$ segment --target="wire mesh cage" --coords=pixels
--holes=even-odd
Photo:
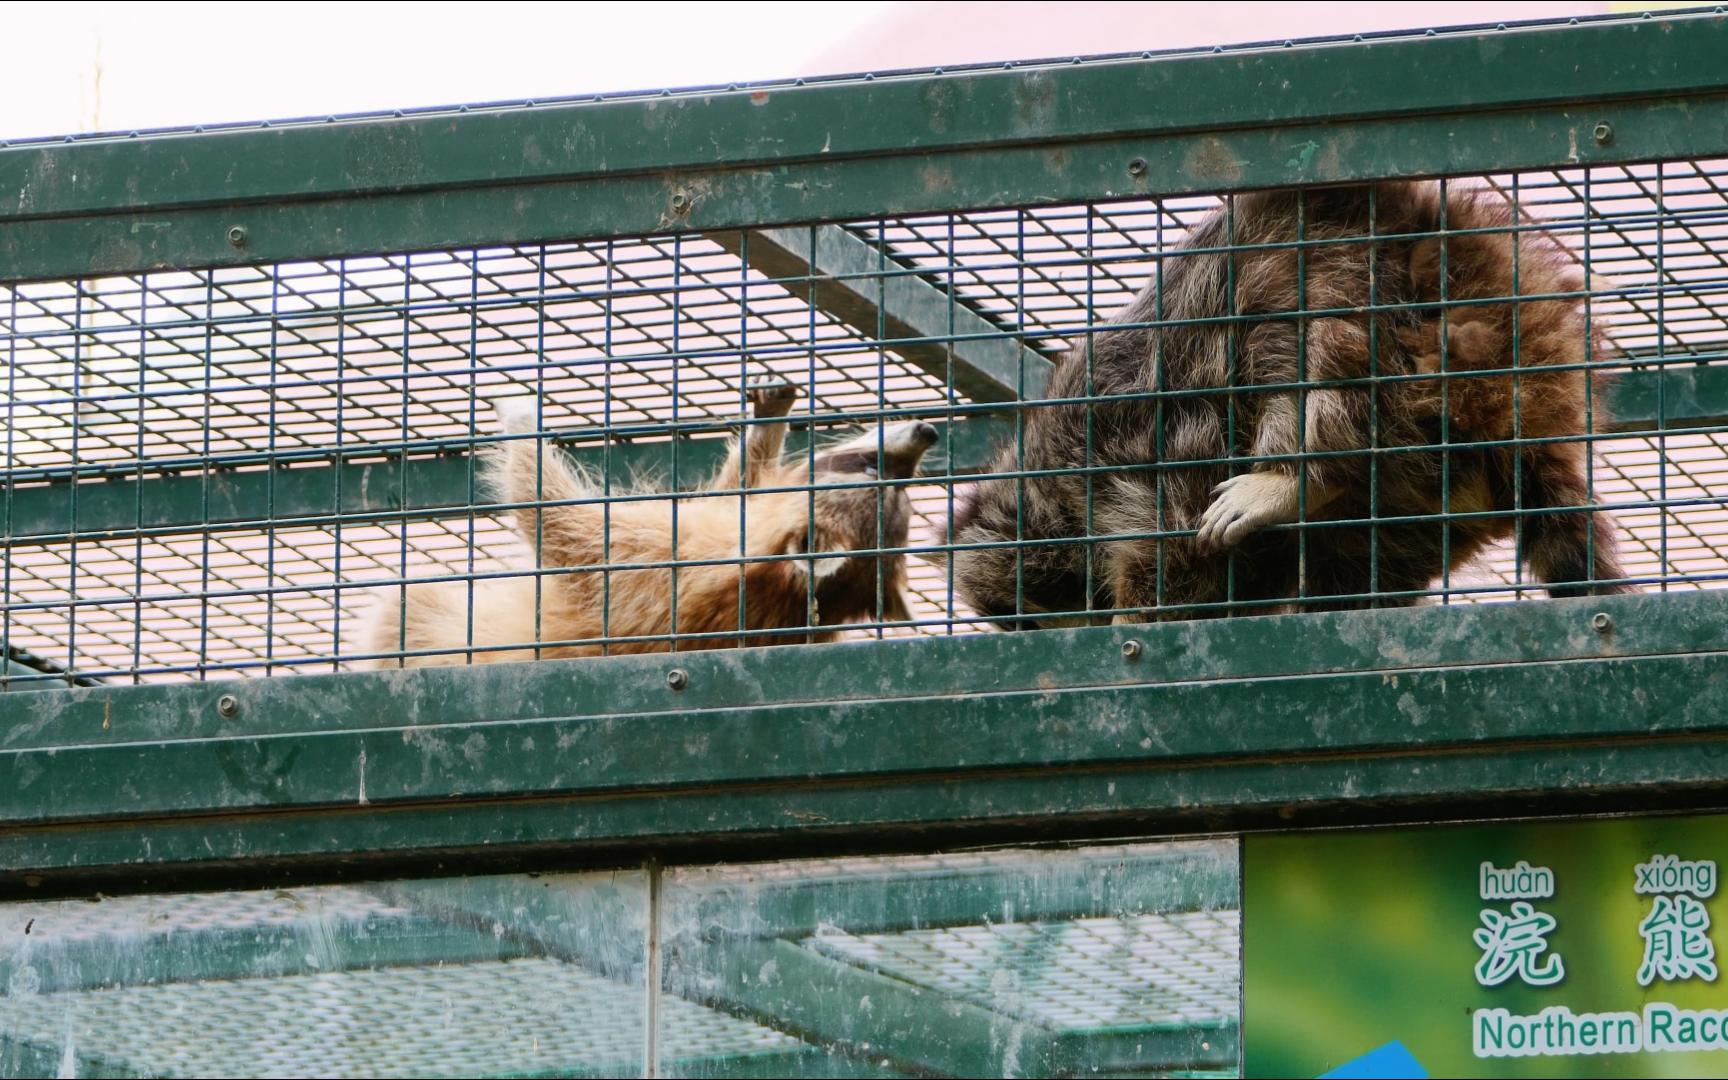
[[[1622,557],[1570,576],[1573,591],[1715,587],[1723,578],[1722,425],[1709,403],[1728,327],[1721,304],[1728,224],[1720,161],[1676,161],[1287,193],[1116,200],[791,227],[449,250],[14,284],[0,289],[0,352],[5,362],[5,679],[9,687],[592,655],[1392,604],[1502,600],[1539,594],[1531,546],[1595,508],[1612,517],[1580,543],[1617,545]],[[1236,476],[1307,475],[1249,541],[1203,536],[1213,486]],[[1571,486],[1551,499],[1536,487],[1535,460],[1558,461]],[[978,529],[984,478],[1006,497],[993,529]],[[1290,370],[1253,366],[1284,327]],[[1100,372],[1126,351],[1140,374],[1112,384]],[[1270,435],[1285,404],[1294,410],[1284,445]],[[1497,459],[1522,462],[1491,492]],[[1576,398],[1573,417],[1554,420],[1552,404]],[[1215,373],[1187,354],[1214,349]]]
[[[1709,695],[1727,653],[1728,495],[1728,127],[1719,11],[1071,61],[0,145],[0,529],[0,867],[0,1073],[321,1071],[360,1075],[1233,1075],[1242,1068],[1243,832],[1721,806],[1722,712]]]

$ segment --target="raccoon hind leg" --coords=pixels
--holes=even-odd
[[[603,561],[606,518],[601,493],[589,477],[572,466],[567,457],[545,438],[521,438],[538,430],[540,409],[535,398],[512,398],[494,403],[500,433],[511,437],[492,465],[489,480],[495,498],[512,507],[505,512],[518,533],[539,552],[542,564],[561,566],[591,565]]]

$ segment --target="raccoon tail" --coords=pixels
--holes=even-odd
[[[535,579],[530,577],[416,584],[379,590],[364,630],[363,651],[380,657],[363,663],[366,668],[383,669],[402,667],[446,666],[534,659],[533,644],[542,635],[536,635]]]
[[[1532,508],[1551,508],[1551,512],[1527,516],[1524,521],[1522,557],[1535,578],[1544,583],[1551,598],[1637,592],[1636,588],[1619,580],[1626,576],[1618,557],[1618,543],[1612,519],[1604,512],[1590,509],[1590,491],[1573,464],[1550,457],[1525,462],[1524,500]],[[1552,508],[1579,507],[1571,511],[1552,512]]]

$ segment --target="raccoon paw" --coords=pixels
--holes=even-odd
[[[755,418],[773,418],[787,416],[799,395],[798,386],[776,375],[768,375],[751,379],[746,386],[748,397],[752,407],[752,413]]]
[[[539,429],[539,402],[537,397],[531,396],[516,396],[494,399],[492,403],[498,429],[502,434],[518,435],[531,433]]]
[[[1280,473],[1249,472],[1227,480],[1213,488],[1214,500],[1201,515],[1196,541],[1203,551],[1218,551],[1235,545],[1252,532],[1267,525],[1296,520],[1298,510],[1297,477]]]

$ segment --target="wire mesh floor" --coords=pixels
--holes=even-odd
[[[999,924],[854,936],[835,930],[805,939],[809,949],[931,989],[942,995],[1065,1029],[1081,1030],[1141,1026],[1218,1026],[1235,1017],[1240,981],[1239,912],[1225,911],[1036,923]]]

